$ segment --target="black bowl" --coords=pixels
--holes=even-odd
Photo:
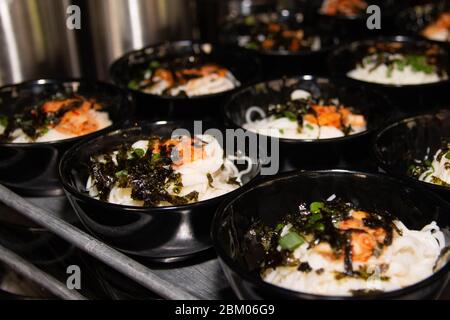
[[[433,3],[428,3],[416,6],[411,7],[404,10],[399,14],[397,21],[398,29],[402,30],[406,32],[412,36],[418,36],[422,38],[428,39],[421,33],[425,27],[431,23],[442,13],[446,11],[450,10],[450,7],[447,1],[437,1]],[[441,41],[429,40],[443,45],[448,49],[450,47],[450,42],[445,42]]]
[[[281,79],[265,82],[243,89],[231,97],[224,108],[224,116],[229,126],[240,128],[246,123],[246,111],[253,106],[258,106],[266,111],[269,105],[287,101],[292,91],[296,89],[301,89],[311,92],[314,96],[326,98],[338,97],[341,103],[353,107],[367,118],[368,127],[365,132],[339,138],[314,140],[279,139],[279,162],[281,171],[287,171],[293,169],[346,167],[350,166],[368,170],[373,169],[369,158],[370,148],[370,138],[377,129],[383,125],[395,114],[395,110],[385,98],[370,90],[361,88],[347,81],[306,75],[293,78]],[[258,140],[267,139],[265,136],[257,134]]]
[[[367,209],[386,209],[401,220],[408,228],[419,229],[435,220],[441,228],[448,228],[450,224],[450,206],[432,193],[409,185],[401,181],[387,176],[349,171],[332,170],[330,171],[302,172],[293,172],[261,181],[239,196],[221,206],[214,217],[212,231],[212,238],[223,269],[235,292],[242,299],[337,299],[342,297],[316,295],[293,291],[266,283],[260,277],[258,273],[261,261],[261,252],[256,244],[249,246],[244,237],[253,223],[259,220],[271,227],[289,212],[297,212],[299,203],[316,201],[334,194]],[[445,266],[430,277],[418,283],[400,290],[358,298],[403,299],[436,298],[445,287],[449,279],[450,263],[447,262]],[[343,299],[354,299],[357,297],[346,297]]]
[[[255,49],[244,49],[255,54],[261,59],[265,79],[272,79],[283,76],[292,76],[300,74],[322,74],[324,75],[328,73],[327,65],[323,63],[330,51],[339,44],[339,38],[334,35],[334,33],[324,31],[323,28],[313,23],[307,23],[305,14],[297,12],[291,12],[284,10],[281,12],[267,12],[252,15],[257,19],[266,19],[287,24],[294,28],[300,28],[304,30],[306,34],[314,35],[319,37],[321,41],[321,49],[312,51],[310,50],[301,50],[298,52],[259,50]],[[239,42],[238,37],[248,35],[251,29],[245,22],[249,15],[235,17],[222,25],[220,38],[222,42],[238,45]]]
[[[450,187],[441,186],[421,181],[407,175],[408,169],[415,159],[422,160],[428,155],[432,157],[441,146],[442,139],[450,139],[450,110],[448,109],[432,113],[423,114],[401,120],[391,124],[378,133],[375,139],[373,150],[378,163],[381,168],[389,174],[405,179],[420,186],[436,192],[448,201],[450,201]]]
[[[395,42],[402,43],[406,49],[411,48],[411,50],[426,50],[431,46],[436,45],[439,49],[439,64],[443,70],[445,70],[450,77],[450,68],[448,51],[443,47],[429,41],[417,39],[405,36],[393,36],[391,37],[381,37],[374,39],[358,41],[342,46],[330,55],[328,63],[329,63],[331,71],[334,76],[346,78],[362,87],[368,87],[376,90],[384,94],[406,114],[420,110],[433,108],[447,99],[447,88],[450,82],[448,79],[437,82],[417,85],[395,85],[371,83],[354,79],[348,77],[347,73],[355,68],[358,61],[367,54],[367,49],[376,43],[388,43]]]
[[[179,57],[199,56],[206,62],[216,63],[228,68],[243,87],[258,80],[260,75],[260,63],[256,57],[239,48],[186,40],[184,41],[170,42],[147,47],[142,49],[128,53],[112,64],[110,71],[113,82],[122,88],[131,90],[136,99],[138,116],[152,119],[163,118],[177,118],[204,119],[208,117],[217,120],[219,107],[227,96],[236,89],[213,94],[191,97],[172,97],[155,95],[136,90],[129,89],[128,85],[130,81],[141,74],[151,60],[169,61]]]
[[[86,166],[92,154],[105,151],[125,141],[133,141],[144,135],[155,135],[168,138],[175,129],[183,128],[193,132],[193,123],[189,121],[155,122],[143,123],[139,126],[116,131],[75,146],[64,155],[60,165],[60,176],[67,195],[72,205],[82,222],[91,233],[109,244],[126,253],[162,262],[172,262],[189,258],[211,247],[209,228],[215,210],[222,201],[239,193],[239,189],[215,198],[186,205],[148,208],[118,205],[105,202],[90,197],[86,192],[86,182],[89,174]],[[243,177],[245,184],[258,175],[260,165],[254,164],[251,172]],[[203,129],[208,129],[204,122]]]
[[[322,12],[321,9],[324,0],[301,0],[299,3],[299,9],[308,14],[307,18],[313,20],[324,30],[332,33],[338,36],[342,39],[349,40],[354,40],[381,35],[389,34],[392,32],[397,11],[405,6],[398,0],[376,0],[366,1],[370,7],[370,5],[377,5],[380,9],[380,13],[381,29],[368,29],[367,24],[368,19],[373,13],[371,10],[369,15],[366,10],[354,16],[346,16],[341,14],[335,15],[328,15]]]
[[[49,98],[57,93],[64,93],[68,94],[75,93],[88,97],[93,97],[104,104],[105,109],[109,112],[113,125],[104,129],[85,136],[51,142],[14,144],[15,143],[0,143],[0,183],[24,195],[37,196],[47,196],[62,195],[63,193],[58,177],[57,168],[60,157],[65,151],[79,141],[105,132],[120,125],[132,115],[133,105],[131,98],[123,91],[109,84],[98,82],[79,80],[66,80],[42,79],[4,87],[0,88],[0,114],[9,116],[19,112],[28,106]]]

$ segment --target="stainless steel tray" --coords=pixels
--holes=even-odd
[[[0,223],[3,216],[15,217],[24,216],[39,225],[53,232],[62,238],[70,242],[88,254],[108,265],[112,268],[130,278],[130,281],[135,281],[163,298],[170,299],[236,299],[225,277],[215,256],[203,259],[199,262],[172,265],[146,266],[118,252],[92,237],[73,225],[78,219],[65,197],[37,198],[23,198],[0,185],[0,202],[4,203],[6,207],[0,207]],[[441,299],[450,299],[450,285],[442,295]],[[67,295],[59,295],[63,298],[67,298]],[[0,262],[4,257],[0,256]]]

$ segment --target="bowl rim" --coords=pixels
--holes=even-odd
[[[117,204],[111,203],[94,198],[85,193],[80,191],[72,185],[68,178],[69,174],[64,173],[69,171],[66,167],[68,160],[81,149],[98,141],[113,136],[117,136],[126,132],[137,130],[142,130],[142,126],[146,125],[149,126],[175,124],[182,122],[189,122],[189,120],[159,120],[157,121],[142,121],[135,123],[136,126],[133,125],[111,131],[99,136],[94,137],[90,139],[85,139],[72,147],[62,156],[58,167],[59,179],[65,191],[75,197],[91,204],[103,206],[107,208],[129,212],[162,213],[187,210],[198,207],[207,206],[213,203],[220,203],[226,198],[242,192],[247,185],[250,185],[259,178],[261,169],[261,164],[258,158],[256,165],[256,174],[249,181],[238,188],[219,196],[213,198],[182,205],[175,205],[156,207],[145,207]]]
[[[293,79],[303,81],[310,81],[327,80],[330,84],[350,85],[353,83],[347,79],[330,76],[324,76],[308,74],[302,74],[300,75],[283,78],[277,78],[259,82],[242,88],[229,97],[222,107],[222,113],[225,120],[234,126],[250,133],[270,139],[278,139],[282,143],[303,145],[320,144],[326,144],[343,142],[356,139],[361,137],[366,136],[378,131],[383,125],[382,123],[374,128],[368,129],[358,133],[341,137],[322,139],[297,139],[277,137],[265,135],[245,129],[234,122],[228,115],[228,111],[233,104],[235,99],[239,96],[251,90],[260,85],[266,85],[272,82],[276,82]],[[386,115],[385,124],[394,115],[398,108],[385,96],[369,88],[360,88],[364,91],[377,96],[384,101],[384,111],[384,115]]]
[[[442,111],[448,111],[450,115],[450,110],[444,109],[440,109],[435,112],[422,112],[418,113],[392,121],[383,128],[377,132],[377,134],[373,137],[372,146],[372,152],[379,167],[383,170],[388,174],[425,188],[433,189],[434,191],[441,192],[450,192],[450,187],[442,186],[435,184],[427,182],[422,181],[412,177],[405,173],[394,172],[391,168],[380,155],[378,143],[381,138],[385,134],[390,130],[401,125],[421,118],[428,117],[433,117],[437,112]]]
[[[132,92],[133,94],[142,95],[165,101],[199,101],[222,96],[233,92],[238,89],[247,85],[247,84],[238,79],[240,85],[228,90],[215,93],[189,97],[183,96],[170,96],[153,94],[144,92],[141,90],[132,89],[122,83],[123,82],[117,74],[117,69],[120,64],[125,63],[129,60],[130,56],[141,54],[149,57],[155,53],[147,54],[146,51],[150,49],[157,49],[165,46],[168,47],[178,46],[183,47],[191,47],[194,45],[211,45],[212,47],[225,48],[232,50],[238,50],[246,54],[249,59],[253,61],[257,71],[251,80],[246,82],[253,83],[257,78],[258,80],[261,72],[261,63],[258,57],[238,46],[224,44],[217,42],[204,41],[192,39],[183,39],[185,40],[167,41],[159,42],[142,48],[126,52],[120,57],[111,63],[109,67],[109,74],[113,84],[122,89]]]
[[[121,105],[119,109],[126,109],[129,113],[129,118],[135,110],[135,102],[132,96],[124,90],[113,84],[93,79],[73,78],[39,78],[37,79],[29,80],[14,84],[8,84],[0,87],[0,94],[4,91],[25,87],[38,86],[56,84],[67,84],[71,83],[86,84],[94,84],[109,89],[114,90],[125,99],[128,100],[128,103]],[[53,146],[58,146],[80,141],[87,138],[91,138],[106,132],[113,130],[127,119],[123,119],[122,121],[116,122],[104,128],[85,135],[83,135],[66,139],[62,139],[53,141],[41,142],[16,143],[8,142],[4,143],[0,142],[0,147],[15,148],[37,148]]]
[[[410,89],[435,87],[441,85],[450,84],[450,74],[447,75],[447,79],[441,79],[441,80],[429,83],[415,84],[405,84],[401,85],[397,84],[392,84],[378,83],[360,80],[349,77],[347,74],[342,74],[333,67],[333,61],[337,58],[335,57],[345,51],[351,51],[352,47],[358,47],[372,43],[394,42],[405,43],[413,43],[417,45],[437,45],[447,58],[450,54],[450,53],[442,43],[429,40],[416,35],[396,34],[397,35],[379,36],[373,37],[360,40],[356,40],[348,43],[344,43],[331,53],[328,58],[328,65],[331,66],[331,75],[342,77],[363,86],[371,86],[383,89],[391,89],[410,88]],[[450,65],[448,67],[450,71]]]
[[[450,272],[450,260],[442,268],[435,272],[430,276],[420,281],[406,287],[392,291],[388,291],[367,296],[348,296],[326,295],[313,294],[285,288],[271,284],[257,277],[250,275],[233,261],[223,250],[217,237],[223,212],[233,203],[255,189],[263,187],[267,184],[282,180],[286,180],[293,177],[302,176],[307,176],[313,174],[357,175],[361,175],[379,179],[385,179],[406,186],[417,189],[417,187],[407,183],[407,182],[385,174],[379,173],[372,173],[342,169],[330,169],[326,170],[316,170],[312,171],[306,170],[301,170],[283,173],[269,178],[260,180],[238,196],[222,203],[216,211],[212,222],[211,231],[212,242],[220,260],[222,260],[226,267],[235,273],[241,278],[260,288],[283,295],[287,295],[302,299],[299,295],[309,299],[324,300],[354,300],[379,299],[387,299],[405,295],[423,288],[443,277]],[[450,217],[450,204],[446,202],[432,192],[427,190],[421,190],[447,209]]]

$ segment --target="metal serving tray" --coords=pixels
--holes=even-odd
[[[76,215],[65,197],[31,198],[23,198],[0,185],[0,201],[5,204],[10,212],[25,216],[37,224],[53,232],[103,263],[130,278],[130,282],[136,282],[163,298],[168,299],[236,299],[227,281],[213,252],[208,253],[198,259],[180,264],[170,265],[150,265],[146,263],[140,263],[118,252],[92,237],[72,224],[77,221]],[[81,298],[74,295],[70,296],[66,293],[55,292],[60,298]],[[450,285],[442,295],[441,299],[450,299]],[[0,261],[5,262],[5,257],[0,254]],[[48,279],[40,279],[45,283]],[[2,212],[6,207],[0,207]],[[60,289],[57,285],[56,292]]]

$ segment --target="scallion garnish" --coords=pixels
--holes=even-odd
[[[324,203],[322,202],[312,202],[310,205],[310,209],[311,213],[315,214],[320,212],[320,210],[324,207]]]
[[[305,242],[303,238],[297,233],[293,231],[291,231],[284,236],[280,238],[279,243],[280,247],[284,250],[294,251],[292,250],[294,250]]]

